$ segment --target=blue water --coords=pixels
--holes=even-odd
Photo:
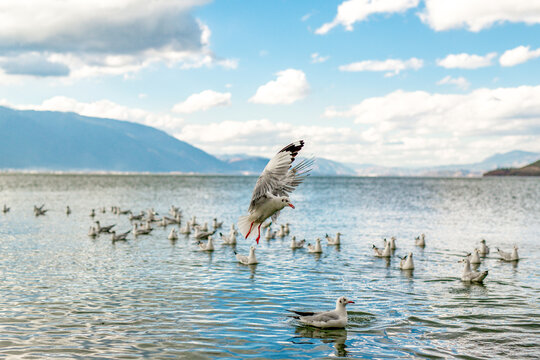
[[[370,358],[538,358],[540,354],[540,182],[538,178],[427,179],[421,178],[310,178],[291,197],[296,209],[285,209],[278,220],[291,223],[291,234],[311,242],[327,233],[343,232],[341,247],[324,246],[320,256],[289,248],[290,237],[262,242],[257,247],[258,266],[238,265],[231,247],[218,244],[214,253],[199,252],[193,238],[180,237],[175,243],[167,240],[169,229],[156,228],[151,235],[113,244],[108,235],[89,239],[90,209],[107,206],[107,213],[95,216],[104,224],[115,224],[119,231],[132,227],[125,215],[113,215],[109,210],[113,204],[137,212],[152,207],[162,215],[174,204],[182,209],[185,221],[195,214],[200,221],[224,220],[224,233],[247,208],[256,177],[208,177],[188,176],[0,174],[0,205],[9,204],[11,211],[0,215],[0,357],[50,358],[55,357],[108,359],[115,358],[288,358],[307,359],[333,357]],[[313,310],[334,308],[336,298],[344,294],[357,302],[349,307],[349,324],[345,330],[321,330],[301,325],[287,316],[287,309]],[[493,251],[478,268],[490,271],[483,286],[462,284],[460,259],[484,238]],[[372,257],[371,246],[391,236],[397,236],[396,256],[414,252],[416,269],[411,273],[399,271],[397,256],[388,260]],[[494,247],[509,250],[516,243],[522,259],[515,264],[498,261]],[[46,216],[34,217],[32,207],[44,203],[49,210]],[[413,238],[425,232],[427,245],[425,249],[415,247]],[[236,251],[247,254],[251,242],[239,239]],[[66,204],[74,211],[66,217]]]

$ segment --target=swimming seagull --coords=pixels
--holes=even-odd
[[[328,241],[328,245],[340,245],[340,239],[341,233],[337,232],[335,238],[330,237],[327,233],[325,236],[327,241]]]
[[[396,239],[393,235],[390,240],[390,246],[391,250],[395,250],[397,248],[395,242]],[[385,244],[387,241],[385,238],[384,240]]]
[[[461,279],[465,282],[470,282],[481,283],[488,274],[487,270],[483,272],[473,271],[471,269],[470,262],[468,257],[466,257],[458,262],[464,262],[464,267]]]
[[[247,256],[239,254],[235,251],[236,258],[241,264],[248,265],[253,265],[258,263],[258,262],[255,255],[255,247],[251,245],[250,249],[249,256]]]
[[[66,215],[70,215],[71,214],[71,210],[69,206],[67,206],[66,209]]]
[[[10,211],[10,208],[6,206],[8,205],[4,204],[3,207],[3,213],[6,213]]]
[[[304,147],[304,141],[301,140],[288,145],[278,152],[268,163],[258,179],[254,189],[248,210],[249,214],[239,218],[238,223],[238,227],[243,236],[247,239],[250,235],[254,227],[257,227],[258,234],[256,240],[258,244],[260,237],[260,228],[267,218],[271,217],[272,222],[275,222],[281,210],[286,206],[294,208],[289,199],[289,194],[309,175],[310,167],[313,163],[313,159],[303,160],[297,165],[291,168],[292,164],[299,152]]]
[[[385,242],[385,246],[384,249],[377,248],[374,244],[372,247],[372,248],[376,257],[390,257],[391,255],[391,247],[390,242]]]
[[[178,238],[178,234],[177,236],[176,229],[174,228],[172,228],[168,236],[168,240],[177,240]]]
[[[111,231],[110,233],[112,234],[112,242],[121,241],[126,241],[127,239],[127,235],[132,231],[130,230],[129,230],[125,232],[117,235],[115,231]]]
[[[354,304],[354,301],[349,300],[347,297],[343,296],[336,300],[336,306],[335,310],[322,312],[309,312],[290,310],[289,311],[295,313],[292,317],[298,320],[302,323],[308,325],[320,328],[342,328],[346,327],[348,320],[346,306],[349,304]]]
[[[319,237],[318,239],[317,237],[315,245],[307,244],[308,252],[313,253],[322,253],[321,241]]]
[[[486,241],[487,240],[483,239],[481,241],[480,250],[479,248],[480,255],[486,256],[485,255],[489,254],[490,250],[488,246],[486,245]]]
[[[189,221],[188,221],[185,226],[186,227],[180,228],[180,233],[182,234],[189,235],[191,233],[191,229],[190,226]]]
[[[199,241],[197,244],[202,251],[214,251],[213,239],[210,235],[210,237],[208,237],[208,240],[206,244]]]
[[[95,221],[96,225],[97,225],[96,229],[98,233],[111,233],[111,229],[115,226],[115,224],[108,226],[101,227],[103,226],[101,226],[99,221]]]
[[[227,236],[223,235],[221,232],[219,233],[224,245],[236,245],[236,235],[235,237],[234,232],[231,231],[231,233]]]
[[[305,243],[305,239],[300,241],[296,241],[296,237],[294,235],[291,240],[291,243],[290,248],[293,249],[303,248],[303,247]]]
[[[471,264],[479,264],[481,263],[480,254],[479,256],[479,251],[478,249],[474,249],[474,251],[472,254],[470,253],[467,255]]]
[[[512,253],[503,251],[498,248],[497,249],[498,252],[501,257],[502,260],[507,261],[518,261],[519,259],[518,250],[517,246],[514,246],[513,249]]]
[[[426,246],[425,241],[425,234],[422,233],[420,236],[415,238],[415,245],[417,246],[424,247]]]
[[[412,252],[409,252],[409,254],[401,259],[400,264],[400,269],[405,270],[414,270],[413,256]]]
[[[89,229],[88,236],[92,237],[96,237],[98,234],[98,232],[97,232],[95,227],[93,226],[92,225]]]

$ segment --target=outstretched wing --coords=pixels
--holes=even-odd
[[[278,152],[268,163],[258,179],[254,189],[249,209],[250,213],[254,209],[259,201],[268,193],[278,196],[284,196],[293,191],[295,187],[303,181],[310,169],[307,168],[314,162],[306,159],[290,170],[292,163],[304,145],[304,141],[301,140],[288,145]]]

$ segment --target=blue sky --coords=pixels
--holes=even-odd
[[[212,153],[242,153],[270,156],[288,141],[303,137],[313,155],[346,162],[373,163],[390,166],[417,166],[475,162],[495,153],[518,149],[540,152],[540,4],[531,1],[501,0],[472,1],[460,0],[239,1],[233,0],[146,1],[138,0],[104,1],[4,1],[0,6],[0,104],[14,108],[71,111],[85,115],[117,118],[157,127]]]

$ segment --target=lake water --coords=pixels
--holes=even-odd
[[[131,229],[127,216],[110,214],[111,204],[137,212],[152,207],[162,215],[173,205],[180,207],[186,220],[195,214],[200,221],[224,220],[224,233],[247,208],[256,177],[217,177],[146,175],[70,175],[0,174],[0,208],[4,202],[12,207],[10,213],[0,215],[0,357],[27,358],[61,357],[78,358],[238,358],[306,359],[332,357],[373,358],[540,358],[540,179],[534,178],[431,179],[417,178],[309,178],[291,197],[296,209],[285,209],[278,220],[291,223],[291,234],[311,242],[327,233],[343,232],[341,247],[324,246],[320,257],[303,250],[289,250],[290,237],[268,241],[262,239],[257,248],[258,266],[243,266],[235,261],[232,247],[218,244],[213,254],[198,251],[194,239],[181,237],[175,243],[167,240],[168,231],[155,226],[152,235],[113,244],[107,235],[92,239],[87,236],[90,209],[107,206],[107,213],[95,216],[104,224],[116,224],[118,230]],[[331,309],[342,294],[357,302],[349,306],[349,326],[343,330],[323,330],[302,326],[288,316],[287,309],[309,310]],[[461,283],[462,256],[475,248],[484,237],[493,251],[479,267],[490,271],[483,286]],[[373,257],[371,246],[391,236],[397,236],[396,256],[414,252],[416,268],[412,274],[400,271],[397,256],[388,261]],[[516,243],[522,259],[515,264],[498,261],[495,246],[508,250]],[[45,217],[34,217],[32,207],[44,203],[49,210]],[[425,249],[414,247],[414,237],[425,232],[427,245]],[[239,239],[235,250],[246,255],[252,242]],[[66,204],[74,211],[66,217]]]

